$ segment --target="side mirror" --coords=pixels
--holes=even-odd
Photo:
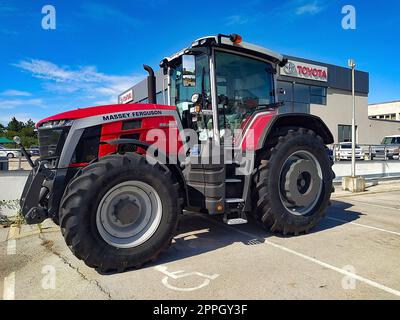
[[[196,67],[195,56],[193,55],[183,55],[182,58],[182,66],[183,82],[183,86],[186,87],[195,87],[196,85]]]
[[[194,93],[191,98],[191,102],[194,104],[197,104],[201,102],[201,94],[197,93]]]

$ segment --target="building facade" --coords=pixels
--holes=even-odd
[[[391,120],[396,121],[400,121],[400,99],[399,101],[385,102],[384,103],[370,104],[368,108],[368,113],[370,118],[372,119]]]
[[[351,69],[302,58],[290,56],[285,56],[288,60],[287,65],[279,70],[277,85],[279,101],[283,101],[284,105],[279,109],[280,113],[295,112],[310,113],[318,116],[327,124],[333,135],[336,143],[351,141],[352,105],[352,80]],[[362,144],[379,144],[384,136],[389,135],[400,134],[400,121],[388,121],[380,118],[374,119],[369,117],[368,99],[369,89],[369,73],[361,71],[356,71],[355,76],[356,110],[356,142]],[[143,80],[120,95],[118,99],[118,103],[147,103],[147,81]],[[157,104],[168,104],[168,78],[160,69],[156,74]]]

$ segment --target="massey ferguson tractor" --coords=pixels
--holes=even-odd
[[[155,74],[149,66],[144,66],[147,71],[148,103],[117,104],[73,110],[49,117],[37,123],[41,157],[33,162],[21,144],[21,149],[33,168],[26,183],[21,199],[22,213],[28,224],[37,224],[48,218],[59,224],[66,243],[75,255],[89,266],[103,272],[120,272],[130,268],[140,268],[145,262],[153,261],[170,245],[183,211],[219,215],[226,224],[233,225],[245,223],[250,215],[268,230],[285,235],[296,235],[309,232],[323,217],[330,201],[334,175],[326,145],[333,143],[332,134],[320,118],[309,114],[294,113],[280,114],[279,107],[283,104],[276,99],[284,91],[277,88],[276,73],[287,61],[279,54],[258,46],[242,42],[238,34],[220,35],[197,39],[191,46],[161,61],[160,67],[168,83],[166,105],[156,104]]]

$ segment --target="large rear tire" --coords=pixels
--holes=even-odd
[[[144,157],[137,154],[107,156],[83,169],[80,175],[70,182],[65,192],[61,203],[60,216],[60,224],[63,235],[67,244],[75,255],[89,266],[97,269],[102,272],[121,272],[127,269],[141,267],[144,263],[155,260],[161,251],[169,245],[176,229],[179,214],[181,210],[179,195],[179,185],[167,168],[158,164],[149,164]]]
[[[334,176],[332,169],[332,163],[327,154],[322,138],[310,130],[300,128],[296,130],[286,130],[271,138],[266,151],[260,156],[259,165],[253,177],[253,202],[256,218],[262,223],[264,227],[274,232],[297,235],[308,231],[317,225],[320,220],[324,217],[326,209],[330,202],[330,198]]]

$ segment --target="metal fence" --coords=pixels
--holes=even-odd
[[[373,161],[389,161],[393,160],[395,161],[399,161],[399,151],[400,147],[380,145],[360,144],[356,144],[356,153],[357,155],[356,160]],[[333,158],[334,161],[351,160],[351,148],[343,148],[343,144],[334,144],[329,146],[330,154]],[[347,156],[350,155],[350,158]]]
[[[12,158],[4,157],[0,157],[0,172],[2,171],[23,170],[31,170],[31,168],[28,162],[24,156],[20,154],[17,156]],[[33,156],[32,159],[33,160],[37,159],[38,157]]]

